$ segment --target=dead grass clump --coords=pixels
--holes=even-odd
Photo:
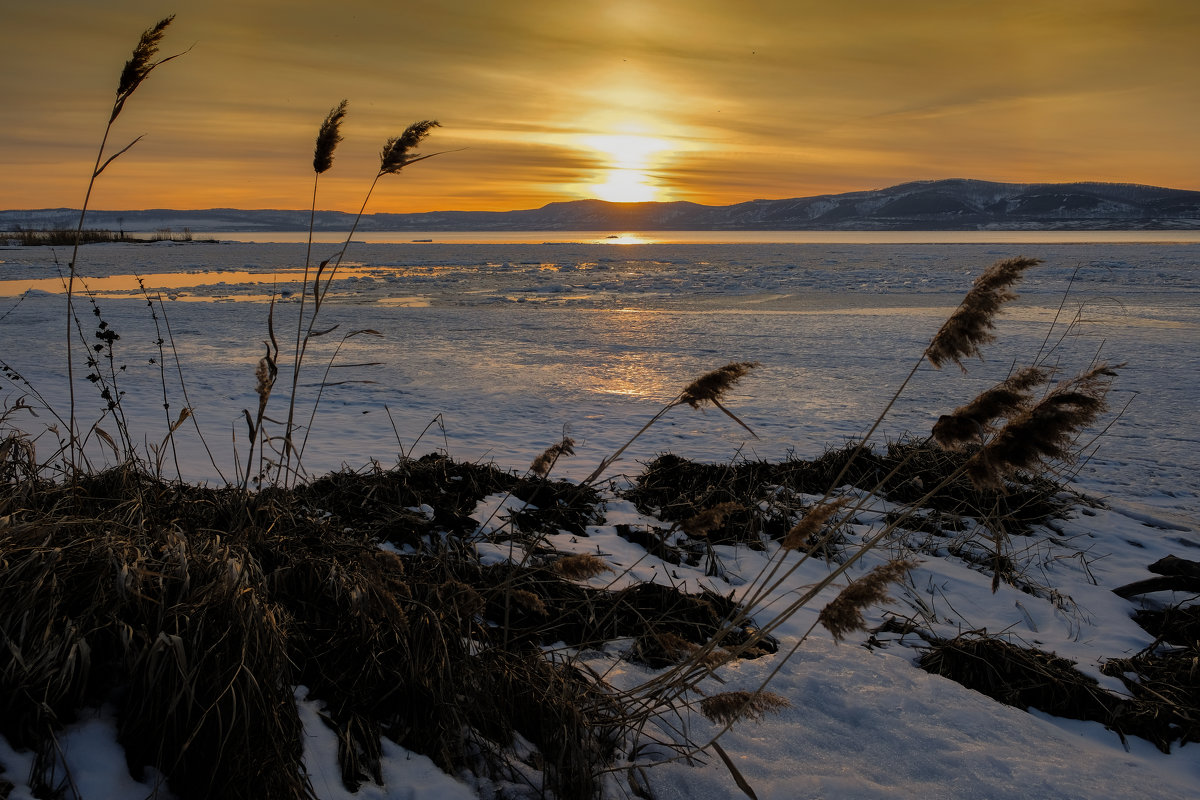
[[[949,640],[935,641],[919,660],[920,666],[930,673],[946,677],[1008,705],[1027,710],[1032,707],[1056,716],[1100,722],[1119,731],[1118,722],[1122,714],[1122,701],[1102,689],[1096,681],[1074,669],[1074,662],[1036,649],[1019,647],[1004,640],[977,634],[964,634]]]
[[[699,648],[694,644],[681,637],[666,630],[657,630],[651,629],[636,637],[629,653],[629,660],[647,665],[654,670],[683,663],[694,656]]]
[[[699,565],[703,548],[681,548],[668,541],[668,537],[672,534],[674,530],[655,526],[634,526],[618,522],[614,529],[617,535],[629,542],[640,546],[650,554],[668,563],[675,565],[686,563],[691,566]]]
[[[1145,653],[1131,659],[1113,659],[1102,664],[1101,672],[1121,679],[1131,692],[1128,698],[1106,691],[1093,679],[1077,671],[1071,661],[1033,648],[1023,648],[999,639],[978,634],[966,634],[951,640],[935,641],[918,661],[926,671],[946,677],[1006,704],[1024,709],[1035,708],[1058,717],[1100,722],[1123,737],[1129,735],[1144,738],[1166,753],[1173,742],[1200,742],[1200,679],[1195,666],[1200,653],[1194,648],[1157,653]]]
[[[1167,643],[1181,647],[1200,646],[1200,604],[1171,605],[1164,609],[1140,609],[1134,613],[1134,619],[1143,629]]]
[[[363,473],[349,472],[333,473],[294,488],[297,498],[341,520],[352,520],[356,527],[373,536],[401,545],[421,546],[423,535],[434,532],[467,538],[483,521],[471,517],[481,499],[494,494],[509,494],[529,505],[513,515],[510,534],[517,538],[531,539],[541,533],[555,533],[562,529],[579,536],[586,536],[586,527],[599,520],[600,495],[591,487],[534,476],[522,477],[493,466],[454,461],[444,456],[432,454],[416,459],[403,459],[390,469]],[[432,521],[411,510],[425,505],[435,510]]]
[[[493,641],[498,635],[540,646],[561,643],[574,648],[599,647],[614,640],[644,637],[668,637],[664,641],[680,640],[695,646],[707,644],[721,633],[728,619],[734,618],[739,607],[732,599],[709,591],[692,595],[671,587],[653,583],[641,583],[618,590],[595,588],[569,581],[551,567],[498,564],[484,568],[462,565],[457,578],[475,587],[487,604],[482,615]],[[746,619],[739,628],[726,632],[721,644],[732,647],[745,642],[754,634],[753,621]],[[776,641],[768,635],[747,658],[777,649]]]
[[[1100,669],[1104,674],[1120,678],[1135,700],[1126,712],[1127,721],[1122,722],[1131,732],[1147,738],[1164,752],[1170,752],[1170,745],[1176,741],[1183,744],[1200,742],[1200,650],[1195,640],[1189,647],[1142,653],[1132,658],[1108,660]]]
[[[480,682],[473,693],[476,701],[472,709],[471,723],[491,741],[508,746],[517,733],[538,747],[538,767],[544,774],[544,787],[554,797],[586,799],[599,796],[600,780],[597,767],[611,762],[617,746],[626,734],[622,711],[600,682],[573,665],[546,658],[536,649],[513,652],[491,649],[482,654],[479,667],[471,675]],[[495,768],[500,769],[503,759],[495,759]]]
[[[779,503],[779,488],[798,494],[822,495],[840,475],[840,484],[879,494],[889,501],[907,505],[921,500],[926,513],[937,512],[952,518],[971,517],[1002,522],[1005,534],[1021,534],[1063,513],[1068,506],[1062,485],[1038,475],[1015,473],[1003,492],[976,486],[962,473],[976,450],[947,451],[929,439],[903,439],[888,443],[883,449],[859,448],[854,442],[830,450],[813,460],[792,459],[777,463],[750,461],[727,464],[703,464],[668,454],[651,461],[624,494],[641,512],[679,523],[728,502],[741,506],[727,515],[724,526],[709,532],[708,539],[715,544],[745,543],[760,546],[764,536],[783,541],[793,531],[800,508]],[[942,485],[941,489],[927,498],[930,489]]]
[[[381,735],[429,756],[443,768],[452,771],[467,759],[465,710],[461,708],[459,673],[470,673],[472,661],[467,637],[475,630],[474,611],[480,603],[469,588],[445,580],[444,572],[425,560],[410,564],[370,543],[334,535],[301,537],[283,529],[270,547],[277,561],[269,581],[273,595],[292,612],[295,621],[292,651],[296,683],[307,686],[311,698],[322,701],[325,721],[337,732],[343,783],[354,791],[365,780],[381,781]]]
[[[457,516],[496,490],[588,500],[594,493],[437,458],[359,474],[341,473],[291,489],[276,487],[253,493],[166,483],[129,464],[62,484],[15,478],[0,485],[0,504],[11,510],[0,534],[0,730],[13,745],[34,750],[37,791],[52,795],[64,779],[54,735],[85,707],[115,701],[120,735],[132,771],[156,768],[179,797],[307,797],[312,793],[301,770],[301,731],[293,693],[304,685],[338,738],[342,781],[350,789],[382,778],[382,736],[431,757],[442,769],[500,774],[510,767],[517,733],[538,745],[542,784],[567,797],[590,797],[616,745],[636,721],[622,714],[604,680],[546,655],[545,645],[593,647],[654,634],[692,654],[718,636],[738,612],[733,600],[715,594],[689,595],[667,586],[643,584],[616,591],[592,588],[563,577],[561,565],[610,568],[595,556],[538,555],[530,565],[481,566],[468,546],[427,547],[403,558],[378,546],[402,528],[423,536],[442,527],[470,533],[478,523]],[[406,508],[424,503],[452,509],[430,521]],[[721,642],[733,647],[754,635],[748,620]],[[745,657],[777,647],[769,636]]]
[[[287,615],[255,589],[261,577],[245,549],[213,538],[189,543],[175,534],[67,516],[57,520],[44,518],[5,528],[0,534],[0,550],[7,567],[0,576],[0,624],[6,643],[0,654],[0,726],[9,741],[36,753],[32,784],[52,794],[64,778],[55,741],[55,733],[85,707],[118,697],[118,735],[134,773],[151,765],[167,776],[173,792],[181,797],[308,797],[307,783],[300,770],[300,723],[292,701],[286,637]]]
[[[290,667],[289,614],[269,599],[256,561],[243,547],[228,545],[216,538],[185,541],[166,539],[158,581],[142,580],[142,597],[163,592],[138,626],[129,617],[128,673],[119,714],[118,737],[134,770],[149,766],[168,776],[173,793],[187,798],[224,797],[308,798],[311,792],[301,768],[302,728],[294,702]]]
[[[774,481],[774,467],[766,462],[750,461],[731,464],[703,464],[666,453],[650,462],[635,480],[634,485],[623,493],[641,512],[697,530],[703,522],[705,540],[711,545],[744,544],[756,549],[765,548],[764,538],[781,538],[792,525],[787,511],[769,504],[767,512],[758,507]]]

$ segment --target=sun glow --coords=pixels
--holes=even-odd
[[[652,172],[661,160],[659,154],[669,149],[671,144],[666,140],[638,134],[593,135],[583,139],[584,144],[603,155],[607,163],[602,166],[596,179],[589,187],[592,193],[600,199],[612,202],[642,202],[660,199],[661,185]]]

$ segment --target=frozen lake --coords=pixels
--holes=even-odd
[[[341,326],[311,347],[300,380],[299,406],[306,421],[327,364],[342,335],[361,328],[379,332],[346,339],[328,379],[305,454],[309,472],[395,460],[436,419],[415,448],[521,468],[568,429],[581,447],[564,472],[581,478],[695,376],[731,361],[760,361],[763,367],[740,384],[732,407],[760,436],[756,441],[722,415],[676,408],[617,465],[629,471],[661,450],[708,460],[810,456],[865,432],[978,272],[999,258],[1024,255],[1045,259],[1020,286],[1021,297],[1003,316],[985,363],[968,364],[969,374],[923,367],[881,430],[885,436],[925,435],[936,418],[1039,353],[1072,375],[1096,358],[1126,363],[1112,395],[1113,411],[1125,409],[1077,480],[1082,488],[1192,515],[1200,511],[1200,414],[1200,243],[1179,242],[1049,241],[906,243],[785,242],[729,243],[695,241],[630,244],[601,241],[513,242],[352,243],[316,327]],[[253,371],[267,338],[268,302],[273,295],[281,374],[267,415],[283,417],[306,255],[303,243],[196,243],[86,246],[78,265],[105,321],[120,334],[113,357],[134,435],[158,442],[167,431],[154,323],[134,275],[162,302],[195,414],[223,472],[245,445],[244,408],[256,408]],[[50,402],[65,407],[64,306],[59,272],[71,254],[44,248],[0,248],[0,296],[5,297],[6,360]],[[217,477],[190,426],[179,431],[185,479]],[[91,424],[104,405],[78,369],[79,419]],[[166,388],[174,415],[186,404],[171,362]],[[80,319],[90,340],[95,323],[86,296],[80,295]],[[336,244],[314,245],[313,262],[333,256]],[[23,393],[12,383],[5,395],[10,403]]]

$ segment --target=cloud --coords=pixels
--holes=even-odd
[[[160,205],[186,188],[207,199],[229,194],[249,203],[257,186],[265,206],[285,201],[303,176],[317,126],[329,107],[345,97],[351,101],[338,168],[355,175],[368,173],[382,140],[416,119],[439,118],[438,146],[471,148],[413,181],[414,192],[393,202],[439,208],[446,202],[504,203],[581,197],[600,168],[582,140],[591,135],[635,133],[671,141],[673,153],[656,166],[656,179],[671,196],[728,201],[878,185],[891,177],[928,178],[947,170],[976,178],[999,174],[1068,180],[1102,171],[1105,163],[1124,180],[1200,186],[1200,158],[1192,142],[1200,121],[1199,4],[1181,0],[1050,0],[1001,4],[930,0],[915,5],[868,0],[851,5],[773,0],[740,5],[717,0],[515,0],[503,3],[457,0],[426,4],[347,0],[334,6],[309,0],[180,0],[164,49],[196,47],[151,78],[121,117],[119,137],[148,136],[130,157],[155,166],[162,180],[138,188],[126,181],[109,187],[113,203]],[[9,162],[59,165],[45,180],[29,169],[7,171],[0,206],[76,204],[78,182],[60,176],[87,172],[120,66],[141,29],[162,15],[155,2],[130,0],[114,8],[80,0],[45,0],[6,11],[7,47],[0,51],[0,105],[15,111],[0,132],[0,151]],[[354,206],[356,192],[332,177],[330,202]]]

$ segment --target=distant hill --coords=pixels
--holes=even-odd
[[[1200,229],[1200,191],[1109,183],[1014,184],[962,179],[909,182],[884,189],[778,200],[758,200],[726,206],[709,206],[686,202],[613,203],[595,200],[552,203],[537,209],[496,212],[445,211],[410,214],[373,214],[364,216],[358,230],[366,231],[699,230],[1145,230]],[[153,210],[88,212],[87,226],[131,232],[187,228],[196,233],[211,231],[306,231],[309,220],[308,210]],[[0,211],[0,230],[75,226],[79,212],[66,209]],[[344,231],[352,224],[352,214],[321,210],[316,217],[317,229]]]

